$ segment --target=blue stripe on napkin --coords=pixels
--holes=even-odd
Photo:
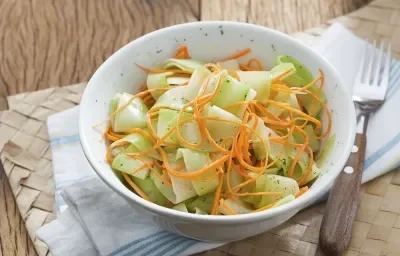
[[[80,139],[78,134],[73,134],[75,135],[64,136],[56,137],[51,139],[50,142],[51,146],[67,144],[78,142]]]
[[[398,60],[393,60],[391,64],[390,72],[389,77],[389,82],[387,94],[387,99],[385,100],[389,100],[396,93],[400,86],[399,86],[395,83],[398,82],[400,79],[400,62],[396,61]]]
[[[368,169],[373,164],[400,142],[400,133],[398,133],[395,137],[390,140],[384,145],[376,151],[375,152],[371,154],[371,156],[366,159],[364,163],[364,170]],[[389,76],[389,81],[387,95],[386,99],[387,101],[391,99],[394,94],[395,96],[395,94],[400,86],[397,85],[396,82],[400,81],[400,63],[396,60],[392,60]]]
[[[147,236],[146,237],[135,240],[125,245],[114,251],[110,254],[107,256],[115,256],[124,251],[128,249],[133,246],[137,245],[139,243],[144,242],[150,239],[151,241],[155,240],[152,238],[159,239],[161,236],[162,238],[164,234],[169,235],[170,233],[166,231],[160,231]]]
[[[162,256],[168,253],[171,255],[178,255],[183,252],[187,250],[199,241],[184,237],[163,230],[149,235],[145,237],[135,240],[125,245],[114,251],[107,256],[115,256],[120,255],[124,256],[143,255],[151,255]],[[130,251],[126,252],[129,248]]]
[[[366,159],[364,163],[364,170],[367,169],[374,163],[378,160],[385,154],[388,152],[395,146],[400,142],[400,133],[398,133],[395,137],[383,146],[378,150],[372,154],[369,158]]]

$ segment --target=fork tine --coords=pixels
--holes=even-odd
[[[380,76],[381,64],[383,53],[383,41],[381,41],[380,46],[379,54],[378,55],[378,59],[376,63],[375,64],[375,73],[373,77],[374,79],[372,85],[373,86],[377,86],[378,84],[379,78]]]
[[[389,42],[387,52],[385,65],[383,73],[381,85],[380,86],[384,88],[385,93],[385,95],[387,90],[389,77],[389,72],[391,61],[391,42]]]
[[[365,60],[368,53],[368,41],[364,41],[365,43],[365,51],[361,58],[360,65],[358,71],[356,75],[355,81],[358,83],[362,83],[363,71],[364,73]]]
[[[366,84],[367,83],[370,84],[371,78],[372,64],[373,66],[375,52],[376,46],[376,41],[374,40],[372,48],[370,51],[371,52],[366,54],[368,54],[368,65],[364,80]],[[367,50],[369,50],[371,48],[368,44],[367,48],[368,46]]]

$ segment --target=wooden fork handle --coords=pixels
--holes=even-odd
[[[366,144],[366,135],[357,133],[352,152],[343,170],[336,179],[330,193],[328,201],[325,209],[320,231],[319,241],[319,245],[322,251],[327,255],[331,256],[340,255],[348,246],[352,229],[352,226],[358,205],[362,174],[365,156]]]

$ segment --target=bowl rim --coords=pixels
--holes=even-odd
[[[79,112],[78,122],[80,142],[84,153],[89,163],[100,178],[111,188],[121,196],[126,199],[132,200],[137,205],[155,214],[182,221],[212,224],[219,224],[226,225],[259,221],[269,219],[292,211],[297,209],[299,210],[313,200],[316,200],[329,190],[333,183],[334,179],[338,176],[351,152],[355,138],[356,118],[355,109],[351,99],[350,92],[335,68],[321,55],[311,48],[292,37],[276,30],[258,25],[250,24],[242,22],[226,21],[195,21],[171,26],[159,29],[142,36],[130,42],[119,49],[103,62],[93,75],[89,81],[82,96]],[[200,215],[178,211],[149,202],[129,190],[114,186],[100,170],[104,168],[98,161],[91,152],[90,145],[85,135],[85,123],[81,108],[90,96],[88,90],[94,77],[98,76],[111,65],[113,65],[113,59],[120,53],[156,36],[160,33],[165,33],[174,31],[182,28],[204,26],[214,26],[221,25],[241,26],[245,28],[257,30],[262,33],[268,33],[281,38],[290,42],[315,59],[318,59],[325,64],[327,72],[331,73],[335,78],[339,87],[346,93],[343,96],[343,101],[347,106],[349,110],[349,117],[348,124],[349,134],[342,154],[337,160],[337,164],[331,167],[329,172],[333,174],[333,179],[325,181],[325,186],[321,185],[318,190],[309,190],[302,196],[293,201],[276,208],[268,209],[270,210],[246,214],[232,215],[223,216],[217,215]]]

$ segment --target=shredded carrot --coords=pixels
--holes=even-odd
[[[223,172],[222,168],[219,168],[220,174],[219,182],[216,190],[214,199],[213,206],[211,211],[211,215],[217,215],[218,213],[218,204],[221,194],[222,187],[223,183]]]
[[[273,195],[282,195],[282,192],[247,192],[243,193],[235,193],[235,195],[240,196],[256,196]]]
[[[136,98],[140,98],[149,108],[145,117],[147,129],[134,128],[126,132],[115,132],[112,125],[108,125],[102,136],[112,143],[108,147],[106,153],[106,160],[111,163],[115,154],[122,151],[125,155],[139,162],[138,167],[128,173],[122,173],[124,178],[137,194],[147,200],[151,200],[130,177],[145,169],[151,172],[166,184],[172,186],[171,177],[200,182],[210,182],[218,179],[211,211],[211,215],[218,215],[221,208],[227,213],[233,215],[238,214],[226,203],[227,199],[234,201],[246,196],[278,196],[283,194],[277,191],[257,192],[248,189],[247,185],[251,185],[272,166],[276,166],[281,157],[282,152],[272,157],[270,142],[283,145],[285,149],[293,147],[296,149],[287,171],[287,176],[295,179],[301,188],[296,194],[296,198],[308,191],[307,183],[314,164],[314,154],[309,144],[310,139],[304,131],[305,125],[312,124],[320,135],[317,139],[322,139],[329,135],[332,127],[332,117],[326,103],[321,101],[318,96],[324,85],[325,79],[323,71],[319,70],[321,75],[303,87],[290,87],[283,78],[294,70],[290,69],[282,72],[271,81],[270,89],[271,93],[269,98],[263,99],[243,100],[222,108],[237,116],[239,120],[210,116],[206,113],[208,105],[212,105],[227,75],[240,81],[239,70],[226,70],[216,63],[208,63],[203,66],[210,71],[209,75],[196,85],[197,94],[180,106],[155,106],[154,92],[164,92],[177,86],[171,86],[166,88],[148,89],[146,84],[141,85],[140,92],[131,97],[127,103],[119,107],[105,120],[96,126],[100,125],[107,121],[111,120],[128,106]],[[196,150],[204,150],[205,146],[209,150],[207,164],[197,170],[188,172],[184,170],[185,166],[185,161],[176,162],[171,157],[169,147],[175,148],[180,147]],[[173,122],[162,136],[153,124],[158,121],[160,113],[164,108],[178,112]],[[213,137],[208,128],[210,123],[218,123],[235,125],[237,129],[234,134],[217,140]],[[123,138],[135,133],[144,136],[149,142],[147,149],[139,152],[124,152],[132,142]],[[310,109],[305,109],[298,95],[309,95],[312,99],[312,107],[321,106],[328,119],[327,125],[312,115]],[[179,69],[152,69],[136,64],[140,68],[149,73],[165,73],[169,76],[187,77],[191,79],[192,72]],[[263,70],[263,65],[259,60],[250,57],[246,64],[239,64],[241,70]],[[279,91],[296,97],[299,107],[293,106],[291,101],[285,102],[274,100]],[[186,45],[180,45],[173,58],[189,59],[190,55]],[[296,166],[305,156],[309,163],[300,177],[294,174]],[[247,48],[221,61],[237,59],[249,54],[251,50]],[[196,140],[191,140],[185,133],[188,127],[198,128]],[[252,211],[254,212],[262,211],[276,206],[276,202]],[[294,133],[299,134],[303,137],[303,143],[296,143]],[[260,123],[273,131],[267,133],[258,127]],[[271,111],[269,106],[279,109],[279,115]],[[236,176],[240,177],[242,181],[236,181]],[[187,86],[187,82],[178,86]],[[316,93],[313,86],[318,86]],[[187,118],[187,112],[192,114]],[[260,151],[266,156],[260,156]],[[224,192],[222,188],[224,183]]]
[[[259,71],[263,70],[263,66],[261,62],[258,60],[253,58],[249,60],[247,64],[247,66],[251,67],[253,63],[257,66],[256,67],[255,69],[258,71]]]
[[[292,72],[293,70],[294,69],[289,69],[285,71],[280,74],[276,77],[273,78],[275,79],[272,79],[272,83],[279,80],[283,77]]]
[[[276,206],[276,202],[270,204],[255,210],[252,212],[258,212],[266,210],[272,208],[275,204]]]
[[[298,184],[302,185],[304,182],[308,177],[311,172],[313,163],[314,161],[313,157],[313,153],[310,147],[307,146],[306,149],[308,151],[310,159],[305,173],[303,177],[299,180],[298,179]]]
[[[174,57],[176,58],[189,59],[190,57],[188,50],[186,45],[183,45],[179,47],[177,52]]]
[[[139,195],[140,196],[144,199],[151,202],[150,198],[136,185],[128,175],[129,174],[123,173],[122,174],[124,178],[127,182]]]
[[[224,199],[221,199],[220,201],[220,205],[229,213],[232,215],[237,215],[237,214],[229,205],[225,204],[225,203]]]
[[[308,191],[308,186],[303,186],[305,187],[301,187],[299,191],[295,194],[296,199],[297,198],[304,194],[304,193]]]
[[[149,73],[160,73],[171,72],[179,74],[193,74],[191,73],[193,72],[184,70],[178,69],[164,69],[166,70],[160,69],[153,69],[144,67],[138,64],[136,64],[136,66],[145,71]]]
[[[305,118],[306,118],[312,122],[316,124],[317,130],[320,126],[321,128],[321,122],[315,118],[308,115],[301,111],[287,105],[283,103],[271,100],[268,100],[268,104],[269,103],[273,105],[281,107],[287,110],[295,113]]]

